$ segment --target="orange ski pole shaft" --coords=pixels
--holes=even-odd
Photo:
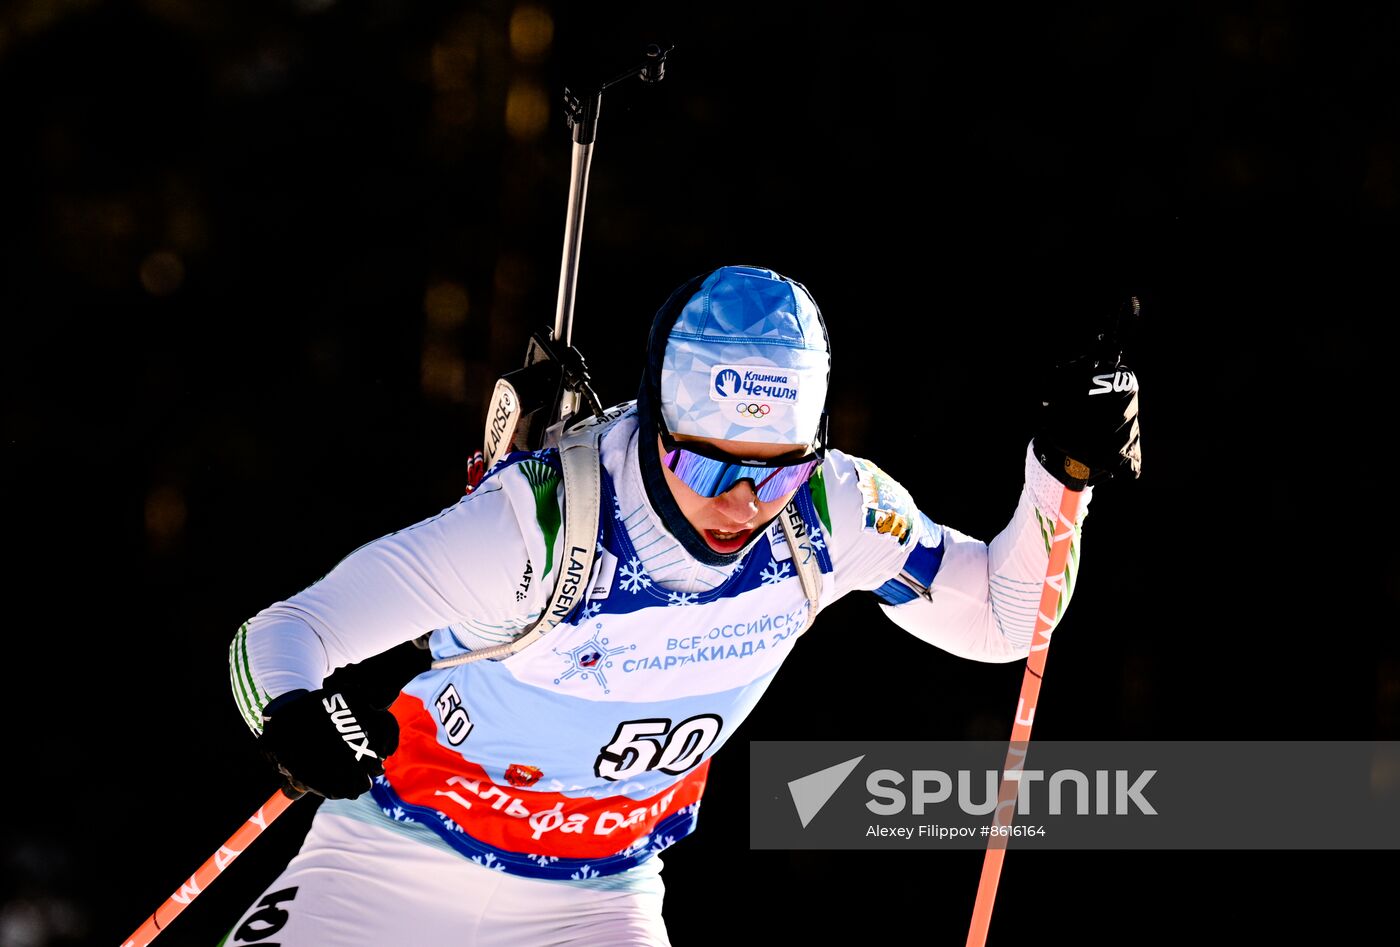
[[[122,947],[146,947],[250,844],[301,795],[293,790],[279,789],[173,894],[128,938],[122,942]]]
[[[1016,802],[1019,779],[1006,777],[1008,773],[1019,772],[1023,765],[1044,672],[1046,658],[1066,579],[1066,569],[1082,492],[1065,489],[1056,523],[1031,646],[1019,698],[990,837],[984,861],[967,940],[967,947],[984,947],[987,935],[1009,834],[997,831],[1010,825]]]

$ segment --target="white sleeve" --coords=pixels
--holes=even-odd
[[[1008,524],[988,545],[947,527],[942,530],[942,557],[926,595],[916,595],[899,604],[881,604],[882,610],[899,626],[920,638],[961,657],[988,662],[1010,662],[1028,655],[1049,560],[1049,548],[1065,487],[1044,470],[1028,447],[1025,463],[1026,479],[1015,512]],[[1079,560],[1080,529],[1093,489],[1086,488],[1081,499],[1056,618],[1057,622],[1072,593]]]
[[[241,712],[254,732],[261,732],[261,710],[270,699],[293,689],[317,689],[335,668],[360,661],[429,632],[465,621],[482,628],[519,627],[523,615],[537,614],[553,574],[551,569],[560,511],[555,472],[539,461],[527,461],[503,470],[440,514],[361,546],[335,566],[327,575],[298,594],[265,608],[240,628],[230,650],[231,683]]]

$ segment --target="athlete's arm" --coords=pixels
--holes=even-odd
[[[255,732],[262,732],[262,710],[271,699],[294,690],[315,691],[335,668],[358,662],[427,633],[469,619],[482,628],[507,627],[541,600],[554,537],[545,527],[559,524],[553,483],[543,496],[539,482],[553,472],[537,461],[527,461],[504,470],[442,513],[369,543],[350,554],[319,581],[294,596],[263,609],[239,629],[230,652],[231,682],[242,715]],[[535,579],[522,589],[522,577],[528,573]]]
[[[868,461],[841,455],[829,466],[836,475],[837,489],[832,490],[833,547],[841,554],[837,563],[838,588],[872,590],[881,601],[882,610],[898,625],[918,637],[962,657],[987,662],[1010,662],[1028,654],[1048,561],[1049,538],[1064,487],[1044,470],[1028,449],[1026,457],[1026,479],[1015,511],[1006,527],[988,543],[938,525],[921,512],[899,484]],[[1067,603],[1080,556],[1077,527],[1060,612]],[[1086,488],[1080,506],[1081,523],[1092,491]]]
[[[895,585],[908,590],[908,598],[894,588],[886,588],[881,608],[893,621],[911,633],[954,654],[978,660],[1005,662],[1025,657],[1029,651],[1049,559],[1048,551],[1064,487],[1046,472],[1028,450],[1026,461],[1026,479],[1015,511],[1006,527],[987,544],[952,529],[942,529],[942,558],[925,595],[916,582],[896,578]],[[1080,551],[1079,528],[1075,527],[1059,610],[1061,615],[1074,587]],[[1079,523],[1083,520],[1093,488],[1085,488],[1080,503]]]

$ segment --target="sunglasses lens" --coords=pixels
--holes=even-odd
[[[820,461],[816,459],[782,467],[764,467],[730,463],[682,449],[666,452],[662,461],[687,487],[703,497],[715,497],[725,492],[741,480],[748,479],[754,483],[756,495],[760,501],[767,502],[781,497],[801,486],[809,477]]]
[[[819,461],[814,460],[768,471],[769,477],[765,480],[753,479],[757,486],[756,492],[759,500],[765,502],[779,498],[797,489],[810,478]],[[760,470],[764,468],[754,468]]]
[[[733,479],[725,485],[725,473],[732,465],[682,449],[677,449],[664,454],[663,462],[678,478],[697,494],[707,497],[717,496],[734,483]]]

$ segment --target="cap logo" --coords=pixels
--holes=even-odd
[[[717,372],[714,379],[714,388],[722,401],[739,394],[742,381],[740,374],[732,369],[724,369]]]
[[[728,402],[737,400],[773,402],[795,404],[799,396],[800,383],[799,374],[793,371],[769,366],[735,366],[717,365],[711,369],[711,401]]]

